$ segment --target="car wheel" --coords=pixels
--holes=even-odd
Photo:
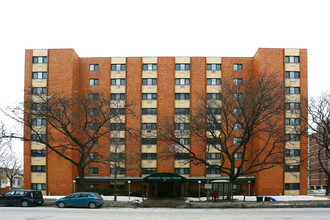
[[[66,206],[64,202],[60,202],[58,205],[59,208],[65,208]]]
[[[94,202],[90,202],[92,203],[89,203],[89,208],[93,209],[96,208],[96,204]]]
[[[29,202],[27,200],[23,200],[21,203],[21,206],[24,207],[28,207],[29,206]]]

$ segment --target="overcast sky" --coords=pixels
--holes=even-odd
[[[73,48],[80,57],[142,56],[228,56],[253,57],[258,48],[308,48],[309,95],[318,95],[321,91],[329,89],[330,70],[326,67],[329,62],[330,40],[330,5],[327,0],[313,0],[308,1],[300,0],[243,0],[239,1],[219,0],[215,1],[207,0],[194,1],[178,0],[143,0],[127,1],[123,0],[109,1],[91,0],[87,1],[81,0],[53,0],[14,0],[0,2],[0,24],[1,28],[0,43],[1,84],[0,89],[0,107],[23,101],[24,63],[24,57],[25,49],[62,48]]]

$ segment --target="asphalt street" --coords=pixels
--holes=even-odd
[[[317,220],[330,219],[330,208],[304,208],[284,209],[280,208],[274,209],[181,209],[159,208],[139,208],[135,209],[127,208],[102,208],[98,209],[76,208],[68,208],[62,209],[54,207],[30,207],[26,208],[16,207],[8,207],[2,206],[0,209],[0,220],[61,220],[65,219],[72,220],[78,219],[83,220],[89,219],[106,220],[111,220],[116,219],[120,220],[124,219],[143,220],[148,219],[165,220],[169,219],[173,220],[200,219],[206,220],[210,219],[233,220],[248,219],[246,220],[273,219],[297,220],[308,219],[313,219]]]

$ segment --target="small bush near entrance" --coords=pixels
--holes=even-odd
[[[186,196],[194,197],[198,197],[199,195],[199,189],[197,188],[193,188],[195,189],[188,189],[187,191],[188,195]],[[200,195],[201,197],[205,197],[207,195],[207,191],[203,188],[200,188]]]

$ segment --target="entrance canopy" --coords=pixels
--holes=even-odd
[[[170,173],[162,172],[163,173],[158,173],[152,174],[144,178],[143,177],[143,182],[186,182],[186,178],[180,175],[174,173]]]

